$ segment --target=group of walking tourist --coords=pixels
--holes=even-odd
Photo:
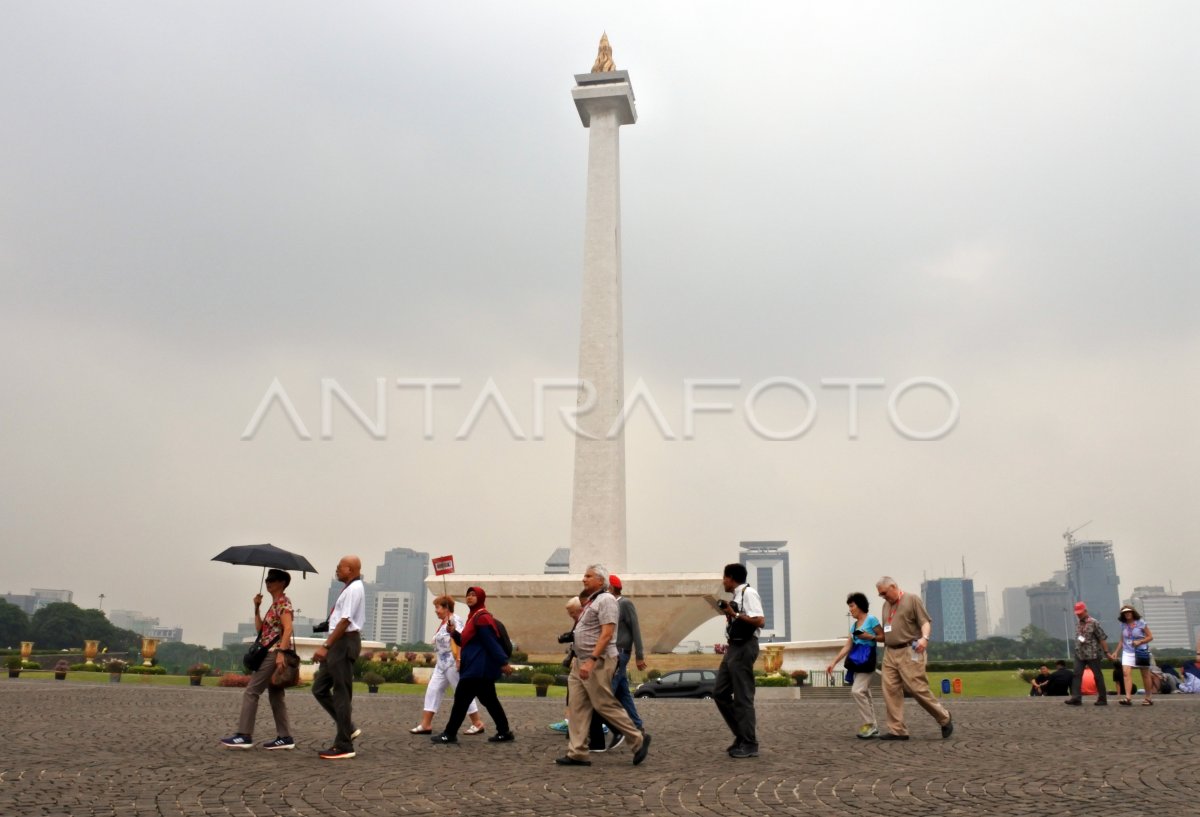
[[[636,607],[624,595],[621,579],[596,563],[585,568],[581,592],[566,602],[573,627],[558,640],[566,644],[567,696],[565,719],[549,727],[567,735],[567,750],[554,761],[561,766],[591,766],[590,754],[609,752],[627,743],[635,766],[646,761],[651,742],[630,690],[627,668],[631,662],[641,671],[646,665]],[[884,575],[874,586],[882,605],[879,616],[871,614],[871,601],[863,592],[852,592],[845,598],[850,622],[845,642],[825,670],[831,677],[838,665],[844,667],[858,714],[858,740],[909,741],[903,698],[910,697],[936,722],[943,740],[954,734],[955,720],[930,690],[926,669],[932,621],[919,595],[902,590],[894,579]],[[455,599],[443,594],[432,601],[439,622],[432,639],[436,658],[419,723],[408,731],[441,745],[458,743],[459,729],[468,718],[467,736],[487,734],[479,709],[486,709],[495,727],[487,742],[502,743],[516,740],[496,691],[496,681],[513,671],[509,658],[512,647],[504,628],[486,608],[486,589],[472,585],[464,596],[469,612],[464,622],[455,612]],[[1096,706],[1108,704],[1100,659],[1117,662],[1115,676],[1122,705],[1133,705],[1133,669],[1141,670],[1144,706],[1152,706],[1154,691],[1170,692],[1200,679],[1155,666],[1148,647],[1154,635],[1138,611],[1129,605],[1120,608],[1120,643],[1110,650],[1106,631],[1081,601],[1075,604],[1074,669],[1060,661],[1055,673],[1044,667],[1030,682],[1030,696],[1066,695],[1065,704],[1079,707],[1089,679],[1097,692]],[[731,596],[715,603],[725,620],[726,645],[713,689],[715,705],[734,739],[725,751],[734,760],[758,757],[754,671],[765,614],[759,591],[749,585],[746,565],[731,562],[723,568],[722,589]],[[359,558],[346,555],[337,563],[336,576],[344,584],[325,624],[313,629],[327,634],[312,658],[318,665],[311,694],[334,721],[334,738],[318,757],[333,760],[355,758],[354,740],[363,734],[352,719],[353,666],[360,653],[366,606]],[[220,742],[229,749],[251,749],[259,698],[267,691],[277,735],[257,745],[266,750],[295,749],[282,687],[274,682],[290,660],[294,662],[294,608],[286,593],[291,575],[273,568],[264,576],[271,603],[263,615],[261,593],[253,598],[257,650],[263,654],[261,664],[253,668],[244,693],[236,732]],[[872,682],[879,673],[887,728],[882,732],[875,714]],[[433,721],[447,692],[453,690],[452,708],[444,727],[435,734]]]

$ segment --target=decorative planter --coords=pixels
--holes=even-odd
[[[536,697],[542,698],[547,697],[548,687],[538,686],[534,688],[536,692]]]
[[[379,690],[379,686],[375,685],[368,685],[368,692],[371,694],[376,694]]]
[[[99,640],[85,640],[84,652],[85,662],[90,665],[94,664],[94,659],[98,653],[99,646]]]
[[[189,682],[190,686],[201,686],[202,682],[202,676],[197,675],[189,676]]]
[[[8,669],[8,678],[19,678],[20,674],[20,670]]]
[[[55,680],[62,681],[66,679],[67,673],[65,672],[55,672],[54,675]]]
[[[763,667],[768,674],[773,674],[779,671],[782,666],[783,660],[783,650],[782,646],[776,645],[768,645],[763,648]]]
[[[21,641],[21,651],[20,653],[22,660],[29,661],[32,653],[34,642],[28,641]]]
[[[142,637],[142,647],[141,651],[143,660],[142,665],[146,667],[153,666],[153,660],[156,654],[157,647],[161,639],[149,637]]]
[[[109,677],[110,683],[120,683],[122,679],[122,673],[110,673]]]

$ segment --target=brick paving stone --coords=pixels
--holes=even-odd
[[[500,746],[462,736],[457,746],[437,747],[406,732],[421,706],[416,696],[358,696],[355,720],[367,730],[354,761],[320,762],[315,753],[332,738],[332,724],[305,689],[287,695],[298,748],[292,752],[228,751],[216,742],[233,731],[240,703],[240,690],[33,681],[0,680],[5,743],[0,759],[0,815],[99,817],[210,817],[230,814],[280,817],[514,815],[748,815],[781,814],[998,815],[1176,812],[1193,813],[1200,791],[1200,696],[1165,696],[1152,708],[1070,708],[1053,699],[950,701],[957,732],[944,742],[932,721],[912,704],[907,715],[913,739],[903,744],[856,740],[855,708],[849,701],[762,701],[758,708],[762,750],[759,759],[733,760],[723,752],[731,739],[711,702],[646,700],[639,704],[655,741],[646,764],[633,768],[627,748],[595,756],[591,768],[558,768],[552,760],[565,752],[566,740],[545,726],[561,716],[561,700],[514,699],[505,703],[519,740]],[[255,739],[261,742],[274,734],[268,705],[262,701]]]

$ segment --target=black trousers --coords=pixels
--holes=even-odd
[[[479,704],[483,706],[491,716],[498,734],[504,734],[510,731],[508,719],[498,699],[494,680],[479,678],[461,678],[456,688],[451,712],[443,732],[448,735],[455,736],[466,717],[468,707],[473,699],[478,699]]]
[[[354,663],[361,651],[361,638],[359,632],[345,632],[330,648],[313,681],[312,693],[317,702],[335,719],[337,734],[332,748],[343,751],[352,751],[354,742],[350,736],[354,730],[352,718],[352,691]]]
[[[1106,683],[1100,658],[1086,660],[1075,658],[1074,673],[1071,686],[1071,700],[1081,700],[1081,685],[1085,666],[1090,667],[1097,687],[1099,701],[1106,701],[1107,697]]]
[[[730,643],[719,668],[713,694],[718,709],[739,744],[757,747],[756,720],[754,705],[755,688],[753,668],[759,653],[759,645],[756,637],[739,644]]]

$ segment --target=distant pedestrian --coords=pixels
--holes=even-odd
[[[262,748],[270,750],[292,750],[296,746],[291,734],[283,689],[268,685],[276,667],[284,665],[285,651],[294,651],[293,636],[294,607],[285,592],[290,583],[290,575],[285,571],[273,568],[266,574],[265,583],[272,600],[266,615],[262,617],[260,609],[263,598],[261,592],[253,598],[255,625],[258,643],[269,648],[269,652],[257,671],[252,674],[242,697],[242,704],[237,733],[220,741],[227,748],[248,749],[253,746],[252,737],[260,695],[267,690],[277,733],[275,739],[263,743]]]
[[[633,752],[633,765],[639,765],[645,760],[652,738],[638,729],[613,694],[612,681],[617,662],[615,638],[619,614],[616,599],[605,589],[609,578],[607,570],[601,565],[589,565],[584,573],[583,584],[588,597],[573,630],[575,659],[568,681],[569,745],[567,755],[554,759],[557,764],[565,766],[589,766],[588,734],[593,713],[599,713],[613,729],[625,735]]]
[[[427,686],[421,724],[409,730],[412,735],[432,734],[432,720],[439,708],[446,690],[456,688],[459,682],[459,668],[458,649],[451,636],[451,629],[461,630],[463,622],[454,612],[455,601],[450,595],[441,595],[434,599],[435,614],[439,620],[439,625],[433,637],[433,643],[436,660],[432,674]],[[472,700],[466,712],[473,725],[464,734],[475,735],[485,733],[485,727],[479,715],[477,702]]]
[[[732,594],[731,600],[718,601],[718,609],[725,615],[727,647],[719,668],[713,692],[714,702],[734,737],[734,742],[726,750],[730,757],[739,759],[757,757],[759,750],[756,728],[754,666],[759,653],[758,633],[765,622],[764,609],[758,592],[747,583],[747,570],[744,564],[732,563],[725,566],[722,579],[723,590]]]
[[[321,665],[313,680],[312,693],[317,702],[333,717],[337,729],[334,744],[318,753],[321,759],[337,760],[355,758],[354,739],[357,733],[352,716],[353,666],[361,651],[361,630],[365,623],[365,593],[361,576],[361,561],[357,556],[347,555],[339,561],[335,573],[344,586],[328,618],[328,633],[323,644],[314,653],[313,660]]]
[[[1074,646],[1075,652],[1074,675],[1072,682],[1071,695],[1063,704],[1077,706],[1082,704],[1081,690],[1085,666],[1090,669],[1095,680],[1098,695],[1097,706],[1107,705],[1107,693],[1100,657],[1110,655],[1107,643],[1107,635],[1098,621],[1090,616],[1085,603],[1081,601],[1075,604],[1073,609],[1077,619],[1076,634]]]
[[[878,618],[868,613],[869,602],[864,593],[854,592],[845,599],[852,620],[849,626],[850,633],[844,646],[826,668],[827,675],[831,675],[838,664],[852,655],[854,651],[867,654],[867,662],[851,669],[853,676],[851,693],[858,707],[861,721],[856,737],[863,739],[875,738],[879,733],[870,687],[875,674],[876,660],[876,642],[883,640],[883,628]]]
[[[457,742],[457,732],[466,716],[470,703],[477,698],[494,720],[497,733],[487,739],[492,743],[512,742],[515,738],[505,712],[497,696],[495,685],[497,679],[512,672],[508,657],[501,643],[499,626],[485,606],[486,593],[482,587],[472,586],[467,589],[465,597],[470,613],[461,633],[450,619],[447,624],[451,636],[460,647],[460,670],[451,713],[442,733],[432,736],[431,740],[436,744],[452,744]]]
[[[954,730],[951,715],[934,697],[929,688],[926,672],[927,648],[929,644],[932,622],[921,598],[917,594],[903,592],[892,577],[884,576],[876,584],[877,593],[885,600],[881,613],[885,647],[882,687],[886,710],[889,733],[880,736],[880,740],[909,740],[904,718],[904,696],[906,692],[938,722],[943,740],[949,738]]]
[[[1153,704],[1152,698],[1154,687],[1151,681],[1151,658],[1148,645],[1153,639],[1152,632],[1135,608],[1127,605],[1121,608],[1118,617],[1122,626],[1122,634],[1121,649],[1112,651],[1108,656],[1115,661],[1119,659],[1122,667],[1124,696],[1118,703],[1127,706],[1132,705],[1132,671],[1135,666],[1141,669],[1144,692],[1143,705],[1148,706]]]

